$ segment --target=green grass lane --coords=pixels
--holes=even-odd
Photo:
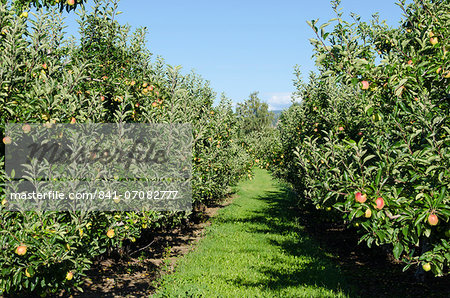
[[[231,204],[220,211],[211,226],[207,228],[206,235],[198,244],[195,250],[179,260],[175,273],[162,277],[161,286],[155,296],[160,297],[348,297],[350,290],[339,270],[319,247],[317,243],[306,236],[302,228],[295,219],[295,210],[289,206],[295,205],[286,190],[276,183],[266,171],[255,169],[255,179],[240,184],[237,198]]]

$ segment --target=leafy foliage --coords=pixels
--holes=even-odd
[[[237,103],[236,113],[240,121],[241,131],[244,134],[249,134],[253,132],[259,132],[263,131],[269,127],[273,120],[274,114],[268,110],[268,104],[261,101],[258,97],[258,92],[250,93],[249,99],[248,99],[242,103]]]
[[[360,227],[362,233],[361,240],[369,245],[390,244],[394,257],[406,263],[405,270],[412,265],[431,264],[431,270],[436,276],[448,273],[450,258],[449,230],[450,204],[449,186],[450,136],[450,87],[449,51],[450,5],[447,1],[415,1],[407,6],[402,0],[398,4],[406,17],[398,28],[390,28],[375,17],[369,25],[353,14],[353,24],[343,19],[339,1],[332,1],[337,18],[319,27],[316,20],[308,22],[317,36],[311,42],[315,48],[314,55],[320,71],[319,75],[311,75],[309,84],[296,79],[297,94],[303,99],[302,104],[293,106],[282,115],[279,127],[281,144],[275,146],[277,154],[285,156],[285,164],[277,163],[271,168],[275,175],[291,183],[304,199],[320,208],[331,207],[348,223]],[[334,27],[330,32],[325,29],[334,22]],[[366,199],[358,199],[357,194],[366,195]],[[439,223],[432,223],[435,215]],[[297,79],[301,76],[297,67]]]
[[[160,58],[151,61],[151,54],[145,47],[146,29],[141,27],[132,33],[129,27],[120,24],[114,19],[118,12],[117,1],[94,1],[94,8],[88,13],[81,7],[79,14],[81,40],[76,43],[63,35],[64,21],[58,7],[50,5],[48,10],[39,8],[35,17],[15,14],[15,9],[2,2],[0,6],[0,128],[3,134],[6,122],[33,123],[47,123],[92,122],[97,123],[120,122],[166,123],[191,122],[193,129],[193,204],[206,204],[223,196],[242,177],[247,175],[252,164],[250,157],[239,145],[237,119],[231,108],[231,102],[224,97],[218,106],[213,106],[215,95],[208,82],[194,73],[184,75],[179,72],[181,67],[168,65]],[[0,294],[52,294],[64,289],[78,287],[93,258],[98,255],[118,248],[125,243],[134,242],[141,234],[143,230],[163,226],[169,227],[178,224],[189,215],[185,213],[163,212],[44,212],[12,212],[4,210],[7,201],[2,190],[0,217]],[[7,179],[4,170],[4,155],[2,153],[0,182],[4,184]]]
[[[261,101],[256,92],[250,94],[249,98],[242,103],[238,103],[236,110],[236,114],[238,119],[239,133],[240,138],[242,141],[241,146],[251,157],[254,161],[254,165],[263,168],[267,168],[262,161],[266,159],[268,154],[272,149],[272,144],[277,138],[277,132],[273,126],[274,113],[268,110],[268,104]],[[249,178],[251,175],[249,172]]]

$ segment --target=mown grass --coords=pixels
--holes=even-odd
[[[207,228],[206,235],[199,243],[195,250],[179,260],[175,272],[162,278],[160,287],[155,295],[157,297],[348,297],[353,291],[346,283],[343,276],[327,255],[321,250],[316,242],[306,236],[304,230],[295,219],[296,212],[291,206],[295,205],[289,192],[273,181],[267,172],[257,169],[254,180],[241,183],[239,187],[238,196],[231,205],[225,208],[215,217],[211,226]]]

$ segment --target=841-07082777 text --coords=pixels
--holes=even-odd
[[[11,199],[26,200],[62,200],[66,199],[73,200],[97,200],[95,199],[104,200],[176,200],[179,191],[169,190],[138,191],[136,190],[120,192],[110,190],[104,191],[95,190],[94,192],[71,192],[67,194],[59,191],[38,192],[18,193],[11,193],[10,195]]]
[[[178,191],[170,191],[164,190],[158,191],[126,191],[122,194],[120,194],[116,191],[109,191],[105,192],[103,191],[99,191],[99,199],[111,199],[117,198],[127,200],[173,200],[177,198]]]

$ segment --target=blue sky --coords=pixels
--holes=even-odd
[[[305,21],[319,18],[322,24],[334,16],[329,0],[304,1],[298,0],[256,0],[228,0],[216,1],[193,0],[189,1],[121,0],[118,9],[123,12],[117,19],[122,23],[128,23],[134,28],[145,26],[149,29],[148,47],[154,55],[161,55],[170,65],[182,65],[185,73],[192,69],[211,82],[211,87],[219,94],[223,92],[236,103],[246,99],[251,92],[259,90],[261,99],[269,104],[272,109],[281,109],[290,105],[290,93],[294,91],[293,83],[293,65],[300,64],[304,78],[315,69],[312,57],[312,47],[308,41],[314,34]],[[367,1],[363,0],[342,0],[341,6],[347,16],[351,12],[361,15],[362,19],[368,21],[375,12],[379,12],[380,19],[386,19],[389,25],[396,26],[401,18],[401,11],[394,0]],[[69,28],[68,33],[74,33],[75,22],[68,20]]]

